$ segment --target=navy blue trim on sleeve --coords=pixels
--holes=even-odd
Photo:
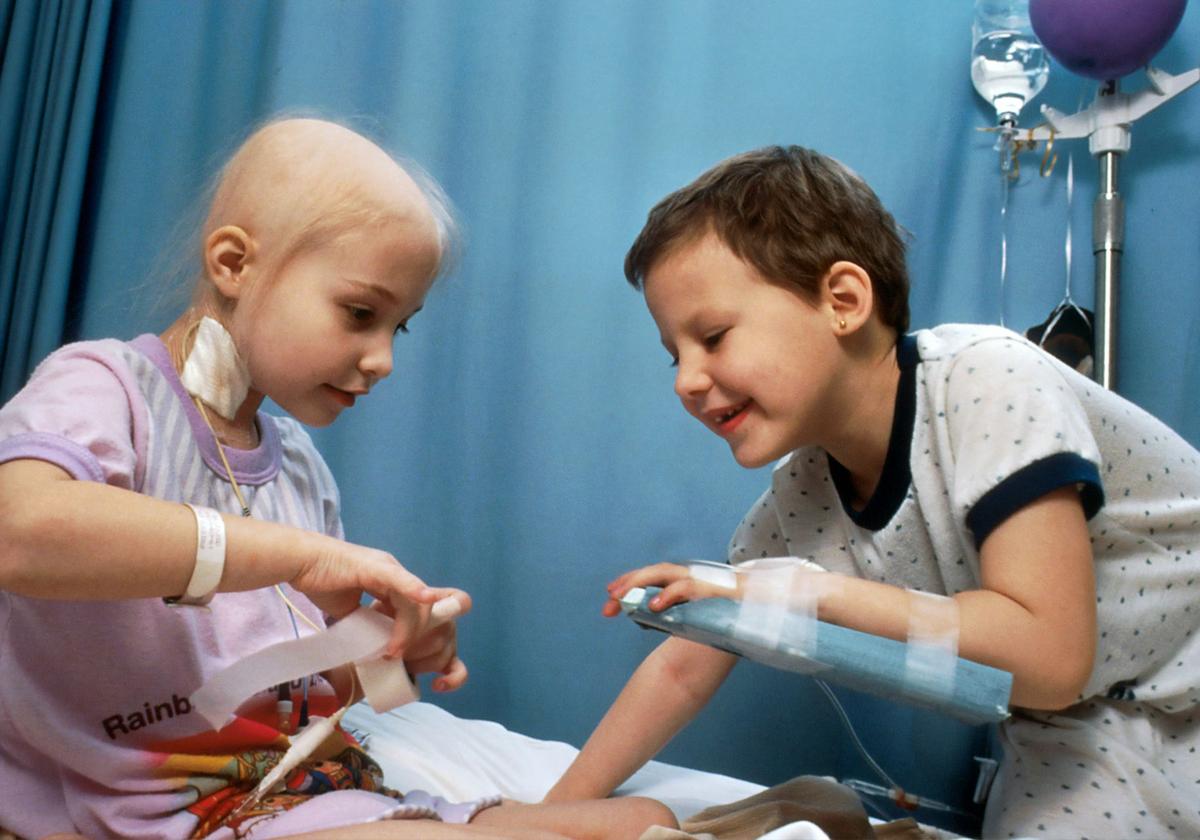
[[[1090,520],[1104,504],[1104,494],[1097,466],[1076,453],[1064,452],[1054,454],[1023,467],[986,493],[967,514],[966,521],[974,536],[977,551],[992,531],[1021,508],[1052,491],[1068,485],[1077,485],[1086,518]]]

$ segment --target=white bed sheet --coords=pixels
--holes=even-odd
[[[398,790],[421,789],[458,802],[496,794],[524,802],[539,802],[573,760],[579,750],[566,743],[528,737],[490,721],[459,718],[430,703],[414,702],[384,714],[376,714],[363,702],[349,709],[342,725],[368,735],[367,752],[381,765],[387,784]],[[680,822],[712,805],[734,802],[764,790],[763,785],[715,773],[692,769],[652,760],[617,790],[617,795],[640,795],[661,801],[673,810]],[[761,840],[828,840],[827,835],[811,822],[796,822],[769,832]],[[952,833],[922,825],[930,837],[940,840],[958,840]]]
[[[379,716],[362,702],[347,712],[342,725],[370,734],[366,750],[381,765],[388,785],[398,790],[421,789],[455,800],[467,800],[498,793],[506,797],[527,802],[540,801],[578,753],[576,748],[562,742],[535,739],[509,730],[495,722],[459,718],[434,705],[416,701]],[[711,805],[736,801],[765,789],[762,785],[722,775],[651,761],[616,791],[620,795],[638,795],[654,798],[669,806],[681,820]]]

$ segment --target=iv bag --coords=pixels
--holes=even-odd
[[[1045,50],[1033,31],[1028,14],[1029,0],[975,0],[972,30],[972,49],[971,78],[977,92],[996,109],[997,123],[1015,125],[1022,107],[1036,96],[1046,85],[1049,73],[1049,62]]]

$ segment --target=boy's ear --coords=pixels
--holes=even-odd
[[[206,274],[223,297],[233,300],[238,299],[246,287],[255,254],[255,242],[243,228],[233,225],[225,225],[211,232],[205,242],[204,258]]]
[[[872,282],[869,275],[860,265],[847,261],[838,261],[831,266],[821,281],[821,290],[823,301],[829,308],[833,318],[833,328],[836,335],[848,335],[857,331],[872,315],[874,306]]]

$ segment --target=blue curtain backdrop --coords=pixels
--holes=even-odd
[[[348,536],[391,550],[422,577],[471,590],[477,606],[460,631],[472,681],[456,695],[433,699],[461,715],[491,718],[532,735],[581,743],[634,667],[660,638],[599,615],[604,583],[632,565],[663,559],[720,558],[733,527],[767,481],[766,471],[744,471],[675,403],[668,361],[641,301],[620,276],[623,255],[653,202],[726,155],[773,142],[810,145],[838,157],[865,176],[911,234],[914,327],[949,321],[999,322],[1021,329],[1042,321],[1064,295],[1067,152],[1076,154],[1073,297],[1091,305],[1090,213],[1097,177],[1083,142],[1059,142],[1060,163],[1049,178],[1037,177],[1037,154],[1027,155],[1011,195],[1007,292],[1000,294],[999,174],[987,127],[995,118],[971,87],[968,70],[971,6],[966,0],[717,2],[698,0],[492,0],[169,2],[115,2],[75,270],[85,277],[75,337],[131,336],[169,323],[169,267],[211,172],[256,122],[285,111],[345,118],[431,170],[458,205],[468,240],[464,258],[399,341],[393,380],[316,438],[341,483]],[[1199,366],[1200,91],[1192,90],[1137,123],[1121,175],[1128,211],[1119,357],[1121,391],[1200,444]],[[771,783],[808,771],[871,779],[827,703],[808,680],[746,663],[663,758]],[[982,734],[938,716],[843,693],[870,749],[906,789],[966,805]],[[1200,11],[1193,6],[1155,64],[1176,74],[1200,62]],[[1070,112],[1091,100],[1096,86],[1056,66],[1040,101]],[[3,239],[4,265],[37,245],[33,232]],[[32,309],[37,318],[62,316],[58,297]],[[54,265],[42,282],[63,283],[65,264]],[[86,144],[89,126],[72,124],[68,137]],[[1126,90],[1146,86],[1140,72],[1124,80]],[[55,244],[57,257],[72,257],[70,241]]]
[[[67,321],[73,309],[72,282],[80,280],[75,246],[80,232],[87,174],[111,9],[109,0],[48,0],[41,2],[6,3],[0,11],[0,183],[0,332],[0,399],[8,399],[23,383],[31,367],[67,338]]]

